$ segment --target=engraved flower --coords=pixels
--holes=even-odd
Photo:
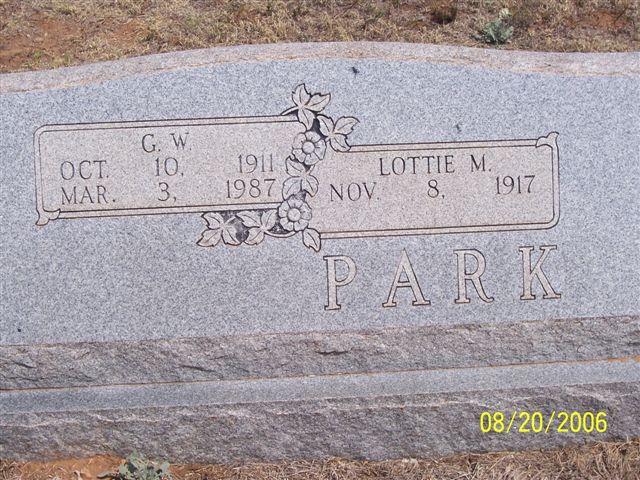
[[[302,200],[295,198],[291,198],[285,201],[278,207],[278,214],[280,218],[280,223],[283,228],[288,231],[299,231],[303,230],[307,227],[312,216],[311,209],[307,203]]]
[[[324,156],[326,149],[326,143],[318,133],[311,131],[300,133],[295,137],[293,144],[293,153],[297,160],[307,165],[313,165],[324,158]]]

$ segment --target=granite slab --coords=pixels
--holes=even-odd
[[[245,46],[166,54],[49,71],[0,74],[0,458],[29,459],[141,451],[175,461],[245,461],[337,456],[378,459],[560,445],[640,435],[640,322],[639,293],[640,55],[531,53],[388,43],[340,43]],[[540,414],[556,432],[483,431],[486,414]],[[578,413],[582,427],[563,433],[557,413]],[[589,413],[609,418],[605,431],[584,430]]]

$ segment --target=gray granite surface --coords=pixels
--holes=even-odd
[[[340,457],[363,459],[378,459],[439,456],[453,453],[553,448],[569,444],[581,444],[601,439],[623,439],[639,435],[640,384],[623,382],[602,384],[437,394],[325,399],[225,405],[150,407],[119,410],[90,410],[2,415],[1,427],[10,434],[1,438],[0,451],[3,456],[49,458],[89,455],[99,451],[126,455],[135,449],[156,457],[186,462],[228,462],[285,459]],[[479,411],[530,411],[534,409],[548,413],[565,406],[576,411],[606,411],[611,419],[608,434],[540,433],[480,434],[478,424]]]
[[[638,313],[636,249],[638,217],[637,198],[639,171],[638,76],[575,76],[521,73],[497,69],[482,71],[448,64],[370,60],[363,64],[341,58],[232,64],[144,73],[72,87],[2,94],[3,155],[1,210],[3,258],[2,344],[54,343],[258,333],[449,324],[624,315]],[[559,131],[562,220],[552,230],[327,241],[321,256],[299,247],[297,240],[283,239],[251,248],[201,249],[193,243],[203,221],[198,215],[155,216],[58,221],[40,229],[35,227],[33,156],[33,133],[44,124],[278,114],[289,105],[290,91],[302,81],[333,96],[331,108],[340,113],[354,115],[361,121],[351,140],[355,144],[531,138]],[[493,304],[454,305],[456,283],[455,248],[475,248],[486,254],[489,269],[484,282],[495,297]],[[520,245],[560,245],[545,263],[545,269],[563,296],[560,301],[521,301]],[[406,301],[394,309],[382,310],[402,249],[406,249],[431,299],[430,308],[413,308]],[[324,310],[327,279],[322,255],[350,255],[360,267],[356,284],[342,289],[345,306],[339,313]]]
[[[141,449],[177,461],[223,461],[340,456],[374,459],[555,445],[640,435],[639,201],[640,179],[640,54],[546,54],[400,44],[347,43],[235,47],[169,54],[50,71],[0,75],[0,457],[39,458]],[[320,232],[315,241],[310,228],[291,236],[279,222],[258,245],[198,246],[197,239],[234,208],[202,210],[198,203],[215,174],[188,175],[180,188],[195,199],[171,213],[147,197],[139,159],[149,159],[137,134],[186,125],[201,136],[213,169],[235,156],[237,144],[274,149],[279,170],[299,122],[271,125],[292,103],[292,91],[303,83],[310,92],[331,93],[326,115],[358,119],[348,139],[352,152],[332,152],[313,171],[321,181],[315,202],[307,195]],[[375,219],[359,204],[335,214],[327,183],[365,175],[359,168],[382,151],[391,155],[446,153],[506,155],[514,162],[476,183],[471,176],[450,184],[445,207],[418,236],[411,229],[420,215],[415,199],[424,185],[411,180],[394,184],[407,219],[389,189],[369,201],[386,202]],[[132,205],[125,216],[111,216],[107,206],[55,214],[45,209],[58,190],[58,169],[62,160],[119,162],[120,184]],[[483,410],[607,411],[612,425],[605,434],[480,434],[477,420]],[[523,179],[535,163],[538,191],[516,198],[488,190],[494,175]],[[220,122],[261,117],[265,125],[234,127],[219,140]],[[332,235],[333,219],[356,234]],[[471,274],[482,269],[478,259],[484,260],[480,291]],[[363,180],[389,186],[393,180],[367,176]],[[497,228],[484,218],[505,218]],[[260,208],[276,208],[283,196]],[[187,167],[204,160],[187,157]]]
[[[125,384],[299,377],[305,375],[331,375],[364,372],[420,370],[520,364],[524,362],[569,362],[634,357],[640,353],[640,330],[637,315],[628,317],[607,317],[575,320],[569,319],[519,323],[517,329],[509,324],[471,324],[414,328],[392,328],[381,330],[352,330],[330,333],[268,334],[152,340],[21,345],[0,347],[0,383],[7,389],[82,387],[116,384]]]

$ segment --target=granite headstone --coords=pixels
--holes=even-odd
[[[141,451],[175,461],[233,461],[341,457],[379,459],[501,449],[545,447],[640,435],[639,181],[640,173],[640,58],[638,54],[545,54],[400,44],[343,43],[236,47],[168,54],[72,68],[0,75],[0,457],[22,459]]]

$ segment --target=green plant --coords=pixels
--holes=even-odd
[[[169,470],[169,462],[164,462],[158,466],[156,463],[152,462],[139,453],[132,452],[119,467],[117,473],[105,473],[98,475],[98,478],[111,478],[115,480],[173,480]]]
[[[492,21],[487,23],[482,31],[482,37],[485,42],[493,44],[504,44],[510,39],[513,33],[513,26],[510,25],[511,18],[512,16],[510,12],[507,8],[503,8],[500,12],[498,18]]]

